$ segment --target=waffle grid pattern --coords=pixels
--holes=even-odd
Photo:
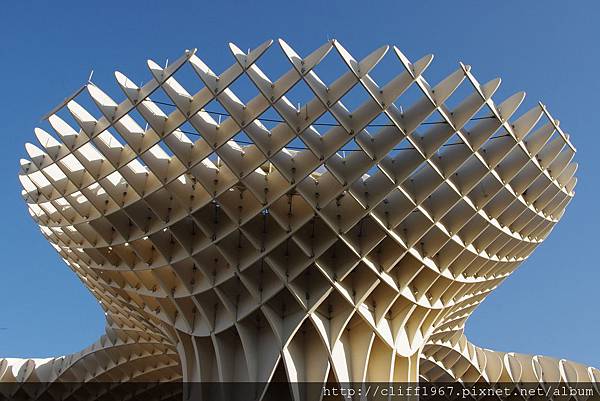
[[[274,81],[258,66],[262,55],[271,50],[271,40],[246,53],[231,43],[234,65],[217,75],[192,50],[164,68],[152,61],[147,62],[153,79],[141,87],[118,71],[114,76],[126,99],[118,103],[91,82],[86,87],[100,118],[71,99],[65,108],[75,125],[58,115],[66,110],[58,109],[47,118],[54,134],[35,129],[40,146],[26,144],[29,160],[21,160],[20,178],[28,208],[46,238],[102,304],[108,321],[107,334],[92,353],[109,352],[120,343],[163,355],[162,380],[267,382],[280,375],[291,381],[413,381],[443,376],[439,369],[450,362],[443,352],[464,343],[463,326],[472,310],[520,264],[550,232],[573,197],[576,178],[575,147],[542,103],[512,119],[525,95],[522,91],[497,104],[491,99],[501,83],[498,78],[481,85],[464,64],[433,87],[422,76],[434,57],[430,54],[413,63],[397,47],[384,46],[358,61],[337,41],[331,40],[302,59],[283,39],[278,41],[290,69]],[[382,86],[369,75],[385,56],[395,58],[401,72]],[[315,72],[325,57],[335,57],[347,70],[328,85]],[[183,66],[192,68],[203,88],[191,95],[175,77]],[[71,367],[56,369],[51,381],[68,378],[66,371],[93,380],[94,373]],[[245,103],[231,89],[244,78],[256,95]],[[310,91],[313,99],[298,105],[291,95],[299,85]],[[342,102],[358,90],[363,102],[350,111]],[[409,107],[402,108],[403,96],[415,89],[419,96]],[[209,108],[216,103],[224,111],[217,121]],[[159,91],[169,103],[152,100]],[[104,375],[101,361],[91,371]]]

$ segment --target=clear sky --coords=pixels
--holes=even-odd
[[[349,1],[161,1],[102,1],[91,7],[86,1],[4,1],[0,18],[0,132],[3,140],[0,149],[0,206],[3,222],[0,232],[0,356],[43,357],[75,352],[91,343],[104,331],[103,314],[93,298],[48,245],[29,216],[20,195],[20,186],[17,176],[19,158],[25,157],[24,142],[35,141],[33,131],[44,114],[85,82],[93,68],[95,82],[121,99],[112,75],[116,68],[141,82],[151,79],[144,63],[148,57],[162,63],[168,58],[173,61],[187,48],[198,47],[200,56],[218,72],[234,62],[226,45],[230,40],[243,49],[255,46],[269,38],[283,38],[304,56],[333,37],[359,58],[385,44],[395,44],[413,60],[432,52],[436,57],[425,77],[433,84],[457,68],[459,60],[472,65],[474,73],[483,83],[499,75],[504,80],[494,99],[501,100],[522,89],[529,94],[521,112],[542,99],[577,145],[579,162],[577,196],[547,241],[476,311],[468,323],[467,335],[474,344],[497,350],[551,355],[600,366],[600,320],[598,242],[599,157],[598,104],[600,85],[599,22],[600,2],[596,1]]]

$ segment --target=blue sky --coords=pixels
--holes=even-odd
[[[0,248],[3,260],[0,271],[0,356],[41,357],[75,352],[94,341],[103,331],[104,323],[100,307],[39,233],[20,197],[20,185],[17,178],[18,159],[25,156],[24,142],[34,141],[33,128],[41,124],[39,120],[49,110],[86,81],[93,68],[95,82],[115,96],[119,95],[112,73],[117,69],[140,81],[151,79],[144,63],[148,57],[162,64],[168,58],[173,60],[187,48],[197,47],[199,56],[218,72],[234,62],[226,45],[231,40],[244,49],[255,46],[269,38],[283,38],[303,55],[334,37],[359,58],[385,44],[394,44],[413,60],[432,52],[436,57],[425,77],[433,84],[457,68],[459,60],[473,66],[473,72],[483,83],[499,75],[504,80],[494,99],[501,100],[522,89],[529,95],[521,111],[542,99],[568,132],[578,150],[579,164],[577,194],[564,217],[544,244],[476,311],[468,323],[467,334],[474,344],[497,350],[551,355],[600,366],[599,262],[596,254],[599,214],[597,205],[600,135],[597,131],[600,54],[599,1],[371,1],[282,1],[262,2],[118,1],[105,0],[92,6],[80,1],[5,1],[0,18],[0,80],[3,94],[0,98],[0,129],[3,144],[0,148],[0,206],[4,217]]]

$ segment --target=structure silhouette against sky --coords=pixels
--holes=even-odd
[[[270,40],[247,52],[230,45],[234,61],[223,73],[214,72],[191,50],[164,66],[148,61],[152,79],[141,85],[119,72],[114,73],[125,100],[115,100],[91,82],[51,113],[48,120],[52,133],[36,128],[39,145],[27,144],[28,159],[21,162],[20,178],[29,211],[45,237],[100,302],[107,318],[106,334],[91,347],[70,356],[45,359],[5,359],[0,364],[0,381],[220,381],[270,382],[275,376],[298,382],[482,380],[599,382],[600,371],[564,360],[491,351],[469,344],[462,331],[471,312],[547,237],[574,195],[576,165],[571,140],[542,103],[526,111],[517,110],[525,95],[522,91],[502,100],[492,100],[501,79],[480,83],[463,64],[440,82],[430,86],[423,75],[433,58],[432,54],[412,62],[396,47],[383,46],[359,61],[333,39],[303,58],[281,39],[276,46]],[[276,51],[290,63],[287,71],[274,78],[260,67],[263,54]],[[385,56],[397,62],[397,74],[387,82],[375,82],[370,74]],[[330,82],[319,77],[319,65],[327,60],[340,63],[344,71]],[[301,390],[291,384],[289,397],[302,400]],[[185,89],[194,79],[197,90]],[[84,93],[93,101],[84,107]],[[242,85],[245,99],[236,92]]]

